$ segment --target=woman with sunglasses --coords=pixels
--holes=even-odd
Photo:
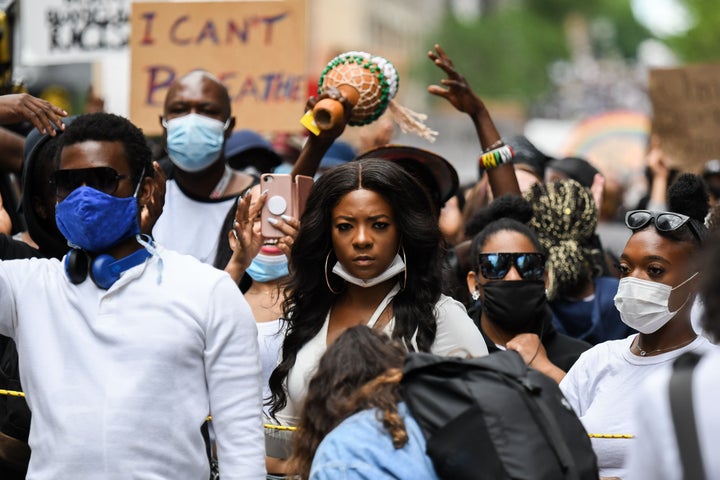
[[[472,270],[467,273],[467,287],[477,304],[470,309],[470,313],[483,334],[490,352],[505,349],[517,350],[528,365],[542,372],[559,382],[577,359],[590,345],[557,332],[553,326],[545,292],[547,278],[545,268],[546,258],[533,231],[525,224],[532,216],[532,207],[520,197],[502,196],[489,205],[486,215],[488,219],[497,218],[486,225],[473,239],[471,251]]]
[[[289,324],[282,350],[282,360],[269,379],[273,396],[271,413],[284,424],[296,425],[301,406],[306,394],[308,380],[316,369],[320,358],[330,344],[346,329],[355,325],[368,325],[401,342],[407,350],[432,352],[440,355],[481,356],[487,354],[485,343],[461,303],[441,294],[440,268],[442,255],[441,236],[428,196],[417,181],[396,164],[385,160],[365,159],[334,167],[317,180],[309,196],[290,258],[290,276],[283,313]]]
[[[605,342],[597,345],[583,354],[560,384],[561,389],[591,435],[602,477],[624,477],[626,473],[626,456],[635,435],[632,406],[638,400],[639,384],[655,372],[668,367],[677,357],[686,352],[703,353],[715,348],[705,337],[697,335],[691,324],[690,313],[701,276],[691,259],[708,235],[703,222],[708,210],[708,197],[701,180],[696,175],[684,174],[678,178],[668,192],[669,211],[631,211],[626,214],[626,225],[633,231],[620,258],[621,280],[614,300],[623,322],[639,332],[624,339]]]

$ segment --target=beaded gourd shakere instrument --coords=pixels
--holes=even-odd
[[[329,87],[336,87],[354,106],[348,125],[354,126],[366,125],[378,119],[386,110],[390,111],[393,119],[405,133],[412,132],[433,142],[437,133],[423,124],[427,115],[420,114],[398,104],[394,101],[399,85],[399,76],[393,64],[384,58],[364,52],[350,51],[339,55],[331,60],[324,69],[319,79],[318,92],[321,93]],[[342,115],[342,107],[338,101],[328,98],[320,101],[313,110],[315,121],[319,129],[329,129],[336,125],[338,115]]]

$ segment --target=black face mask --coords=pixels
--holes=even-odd
[[[482,307],[490,321],[503,330],[512,333],[519,333],[532,331],[544,318],[547,302],[544,282],[540,280],[522,280],[520,281],[491,281],[483,286],[484,296]]]

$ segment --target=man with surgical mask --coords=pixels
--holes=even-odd
[[[218,236],[225,216],[233,206],[235,198],[257,182],[257,178],[232,170],[227,164],[223,153],[225,143],[232,133],[236,121],[231,115],[230,99],[226,87],[215,77],[204,70],[195,70],[173,82],[168,91],[160,121],[164,131],[164,141],[169,160],[165,165],[169,167],[164,210],[153,231],[154,236],[159,242],[176,251],[194,256],[205,263],[212,263],[216,255],[218,244]]]

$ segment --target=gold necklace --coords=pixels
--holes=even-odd
[[[697,337],[690,338],[690,339],[683,342],[674,346],[663,348],[656,349],[652,350],[644,350],[639,344],[639,336],[638,336],[633,346],[638,350],[639,355],[643,357],[651,354],[669,351],[681,348],[693,342]]]

